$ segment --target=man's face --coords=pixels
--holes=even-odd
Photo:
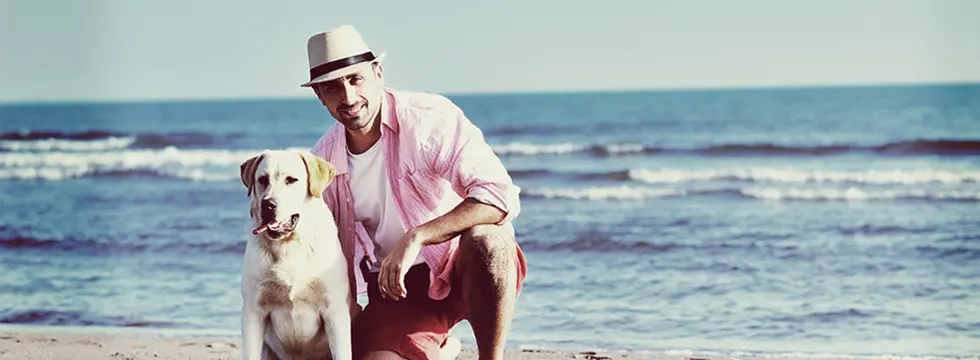
[[[375,64],[350,75],[323,83],[314,84],[313,88],[321,102],[327,108],[334,118],[349,130],[360,130],[365,131],[365,127],[369,126],[377,115],[381,105],[383,86],[382,68],[380,64]]]

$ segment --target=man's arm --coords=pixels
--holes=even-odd
[[[423,230],[437,238],[455,235],[476,225],[485,224],[501,225],[514,219],[520,213],[519,187],[515,185],[503,163],[483,137],[482,131],[473,124],[456,105],[449,103],[444,123],[439,126],[439,136],[433,137],[434,157],[431,162],[433,172],[449,180],[452,187],[465,200],[450,212],[424,226]],[[442,238],[434,243],[446,241]]]
[[[442,118],[434,119],[429,136],[424,140],[429,147],[425,152],[428,170],[434,175],[447,179],[456,193],[464,199],[452,210],[408,231],[381,265],[379,276],[379,289],[383,296],[398,299],[407,296],[403,282],[405,274],[423,246],[441,243],[450,239],[476,225],[489,224],[501,225],[516,217],[520,210],[518,195],[520,189],[516,186],[500,160],[484,140],[481,131],[466,118],[458,107],[447,100],[440,109]]]
[[[470,198],[466,198],[451,211],[409,231],[408,236],[412,241],[418,241],[423,246],[441,243],[453,238],[473,226],[484,224],[496,224],[505,218],[506,213],[494,206],[486,204]]]

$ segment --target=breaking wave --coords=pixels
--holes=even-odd
[[[965,156],[980,155],[980,141],[970,140],[933,140],[920,139],[894,142],[874,146],[852,145],[792,146],[763,143],[753,144],[727,144],[695,148],[670,148],[651,146],[635,143],[611,144],[586,144],[567,142],[563,143],[543,144],[520,142],[493,145],[494,151],[501,155],[558,155],[580,153],[598,156],[608,156],[650,154],[682,154],[708,156],[821,156],[854,153],[868,153],[878,155],[900,156],[923,155]]]
[[[88,131],[75,133],[55,132],[34,132],[0,133],[0,151],[102,151],[131,148],[136,149],[161,149],[171,147],[187,147],[221,145],[244,136],[244,134],[222,134],[218,135],[195,132],[177,132],[165,133],[129,134],[100,131]]]
[[[549,177],[561,177],[576,180],[632,181],[651,184],[673,184],[712,181],[744,182],[751,183],[842,183],[865,184],[901,184],[905,185],[934,183],[941,184],[964,184],[973,183],[980,184],[980,169],[974,170],[901,169],[853,170],[806,170],[754,167],[744,168],[712,169],[677,169],[663,168],[659,169],[633,168],[627,170],[607,172],[579,173],[570,173],[558,172],[545,169],[519,169],[510,171],[511,176],[519,179]]]
[[[102,152],[71,152],[65,151],[43,152],[10,152],[0,153],[0,180],[41,180],[56,181],[83,177],[96,176],[116,177],[121,176],[145,175],[185,179],[199,181],[230,181],[238,178],[238,166],[245,160],[262,150],[213,150],[203,149],[181,150],[173,147],[162,149],[138,149]],[[309,150],[307,149],[295,148],[291,150]]]
[[[980,170],[956,171],[946,171],[926,169],[835,171],[808,171],[765,168],[749,168],[749,169],[697,170],[669,170],[631,169],[627,171],[602,174],[603,177],[615,179],[632,180],[648,183],[678,183],[696,181],[710,181],[715,180],[753,182],[808,183],[850,183],[873,184],[909,184],[932,183],[957,184],[962,183],[980,183]]]
[[[221,243],[160,242],[146,241],[139,242],[133,241],[101,241],[69,237],[62,239],[44,239],[27,236],[12,235],[10,236],[0,237],[0,249],[13,250],[38,250],[102,255],[111,254],[138,253],[163,253],[190,254],[204,252],[212,253],[241,254],[244,250],[245,242]]]
[[[881,201],[912,200],[955,201],[975,202],[980,200],[980,190],[928,190],[910,189],[900,190],[848,188],[787,188],[765,187],[725,188],[704,190],[655,188],[621,185],[623,186],[599,186],[579,188],[544,188],[523,190],[522,195],[531,198],[561,199],[603,201],[612,200],[643,200],[657,198],[695,196],[731,196],[762,200],[781,201]]]

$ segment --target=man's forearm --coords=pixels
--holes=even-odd
[[[494,206],[486,204],[470,198],[466,198],[451,211],[424,224],[412,230],[424,246],[445,242],[473,226],[484,224],[495,224],[505,217],[506,213]]]

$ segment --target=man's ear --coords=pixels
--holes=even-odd
[[[317,198],[321,198],[324,191],[334,178],[336,171],[335,167],[324,159],[307,152],[301,152],[300,154],[306,166],[308,178],[308,189],[309,195]]]
[[[384,79],[383,72],[383,65],[380,63],[376,62],[372,64],[372,70],[375,74],[375,75],[378,79],[383,81]]]
[[[240,177],[243,184],[247,190],[247,196],[251,196],[254,189],[254,184],[255,172],[264,155],[265,154],[260,154],[248,159],[240,165]]]

